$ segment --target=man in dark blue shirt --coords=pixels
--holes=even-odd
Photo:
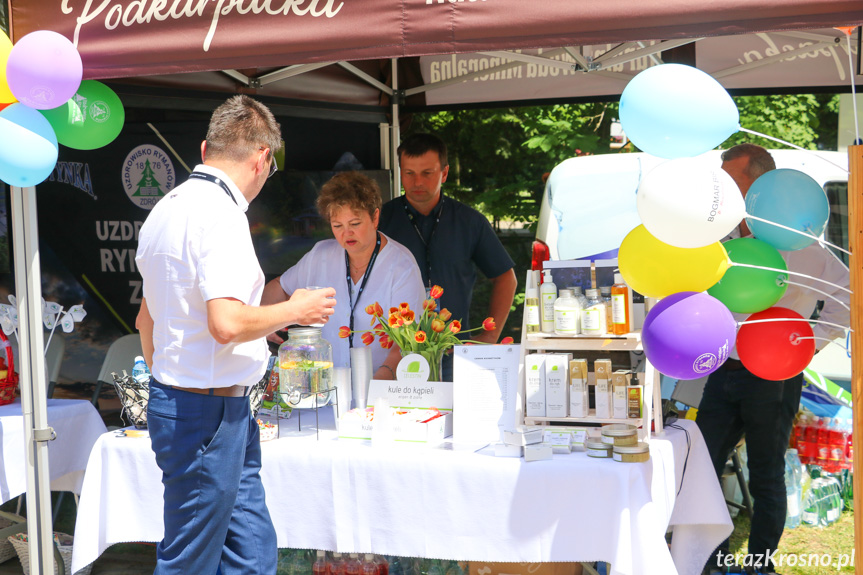
[[[513,262],[495,234],[487,219],[476,210],[441,193],[441,185],[447,180],[448,168],[446,144],[432,134],[415,134],[408,137],[398,148],[401,178],[405,194],[385,204],[382,209],[379,229],[408,248],[415,257],[427,289],[434,285],[440,285],[444,290],[439,306],[452,311],[453,318],[461,320],[463,329],[469,329],[469,312],[477,268],[494,282],[487,315],[494,318],[495,330],[472,333],[472,339],[496,344],[510,310],[517,285]]]

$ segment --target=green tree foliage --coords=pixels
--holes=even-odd
[[[0,1],[0,28],[4,33],[8,35],[8,26],[7,3],[4,1]]]
[[[734,98],[740,114],[740,125],[745,128],[790,142],[805,149],[836,149],[837,141],[839,99],[837,95],[821,94],[802,94],[798,95],[748,96]],[[721,147],[727,148],[742,142],[751,142],[769,148],[783,148],[781,144],[740,131],[732,136]]]
[[[448,144],[450,172],[445,189],[447,193],[485,213],[496,225],[503,220],[534,223],[538,214],[544,185],[542,176],[564,159],[581,154],[604,153],[601,143],[608,141],[609,125],[617,110],[617,104],[588,104],[482,110],[449,111],[415,115],[411,132],[435,132]]]

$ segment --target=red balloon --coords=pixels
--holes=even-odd
[[[778,321],[759,323],[744,323],[738,331],[736,349],[742,363],[750,372],[763,379],[777,381],[788,379],[802,372],[809,364],[815,354],[815,343],[813,339],[799,339],[813,336],[813,330],[807,321],[798,321],[804,319],[801,315],[789,309],[780,307],[772,307],[766,310],[752,314],[746,321],[773,319],[794,321]]]

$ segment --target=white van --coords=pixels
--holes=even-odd
[[[626,235],[640,223],[636,207],[636,193],[641,177],[666,160],[644,153],[616,153],[567,159],[553,169],[547,181],[542,201],[533,252],[533,269],[540,269],[542,260],[579,259],[616,250]],[[826,235],[827,241],[847,248],[847,155],[839,152],[808,152],[796,150],[770,150],[778,168],[797,169],[809,175],[825,188],[831,208],[831,216]],[[721,165],[721,151],[711,151],[698,157],[709,169]]]
[[[542,269],[542,261],[586,258],[600,254],[602,258],[615,258],[617,249],[629,231],[640,224],[636,206],[636,193],[641,177],[666,160],[644,153],[615,153],[571,158],[554,167],[546,183],[532,254],[532,269]],[[847,154],[836,152],[810,152],[784,149],[770,151],[778,168],[797,169],[812,177],[825,189],[830,205],[831,212],[825,236],[827,241],[848,249]],[[823,375],[839,383],[850,381],[850,360],[844,350],[834,345],[829,345],[813,358],[811,367]],[[712,151],[700,156],[706,167],[715,168],[721,164],[721,151]],[[841,254],[847,266],[847,256]]]

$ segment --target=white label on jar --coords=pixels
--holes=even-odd
[[[608,458],[608,450],[594,449],[587,449],[586,451],[587,455],[593,457]]]
[[[614,443],[614,438],[610,436],[602,435],[602,442],[611,445],[615,444]]]
[[[543,320],[549,322],[554,322],[554,301],[557,296],[553,293],[546,293],[542,295],[543,316]]]
[[[799,500],[796,493],[787,496],[787,514],[792,517],[798,515],[800,511],[799,508]]]
[[[554,313],[554,321],[555,331],[567,333],[577,333],[577,328],[578,312],[576,309],[564,310],[557,309]]]
[[[615,461],[622,462],[622,455],[619,453],[615,453],[617,452],[613,453],[613,458]]]
[[[626,303],[626,299],[625,294],[612,294],[612,319],[614,324],[626,324],[626,315],[625,311]]]
[[[601,330],[600,308],[596,307],[584,309],[582,322],[583,324],[583,329],[585,333],[589,331],[598,332]]]

